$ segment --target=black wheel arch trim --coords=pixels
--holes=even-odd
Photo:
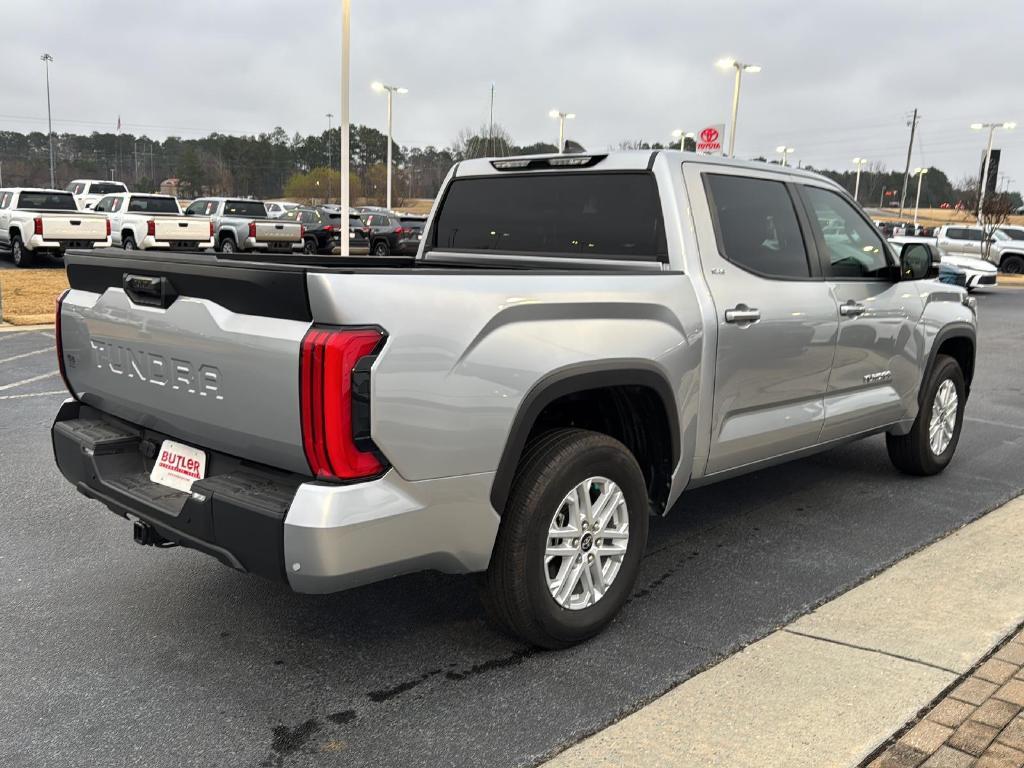
[[[956,338],[965,338],[971,343],[971,371],[963,371],[965,386],[969,395],[977,351],[977,337],[976,330],[971,324],[964,322],[954,322],[943,327],[936,335],[931,346],[918,394],[919,406],[924,392],[924,382],[928,380],[934,368],[938,351],[944,342]]]
[[[514,476],[531,430],[541,412],[551,403],[560,398],[573,393],[616,386],[644,386],[653,390],[662,402],[668,422],[671,445],[671,468],[676,469],[680,459],[680,427],[674,392],[663,372],[651,362],[644,360],[622,360],[570,365],[548,373],[533,385],[520,402],[507,437],[491,487],[490,502],[499,516],[503,513],[511,488]]]

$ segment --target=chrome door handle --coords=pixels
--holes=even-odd
[[[851,300],[846,303],[840,305],[839,311],[842,316],[851,317],[861,316],[866,310],[864,306]]]
[[[759,309],[755,308],[751,308],[746,305],[741,303],[734,308],[725,310],[724,318],[726,323],[734,323],[738,324],[747,323],[756,323],[762,318]]]

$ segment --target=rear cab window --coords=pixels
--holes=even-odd
[[[648,172],[593,172],[569,173],[548,172],[456,178],[448,187],[433,226],[430,248],[441,251],[467,252],[668,262],[668,257],[664,223],[655,178]]]
[[[129,200],[127,211],[141,213],[179,214],[179,209],[176,201],[172,198],[153,196],[132,195]]]
[[[20,194],[18,202],[18,208],[25,209],[66,211],[77,211],[78,207],[72,195],[66,192],[31,192],[27,191]]]
[[[92,182],[89,187],[89,194],[96,195],[103,195],[125,193],[128,191],[124,184],[116,182]]]
[[[269,218],[264,203],[258,201],[244,200],[229,200],[224,203],[224,215],[231,217],[264,218]]]

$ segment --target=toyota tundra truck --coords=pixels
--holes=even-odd
[[[112,245],[127,250],[171,249],[176,250],[199,250],[214,248],[214,226],[211,218],[199,216],[183,216],[177,199],[170,195],[126,193],[106,196],[95,203],[93,210],[104,214],[110,220]]]
[[[304,231],[302,225],[296,222],[270,218],[264,202],[254,200],[209,197],[196,200],[186,208],[185,216],[207,218],[212,221],[214,245],[217,251],[228,254],[244,252],[265,252],[287,254],[302,246]]]
[[[324,593],[420,570],[479,574],[486,610],[497,625],[537,646],[556,649],[587,639],[612,621],[633,590],[647,539],[649,515],[687,514],[684,491],[881,433],[895,468],[917,476],[941,473],[956,450],[975,367],[976,307],[962,288],[937,282],[935,248],[914,242],[895,252],[845,191],[820,175],[780,166],[660,151],[475,159],[456,164],[443,183],[415,257],[310,263],[206,259],[194,255],[68,254],[69,290],[58,303],[57,343],[60,368],[70,394],[51,427],[56,462],[69,483],[131,522],[136,542],[198,549],[237,569],[285,581],[298,593]]]
[[[80,211],[72,194],[66,191],[28,188],[0,189],[0,245],[8,250],[15,265],[19,267],[31,267],[40,253],[63,258],[66,248],[101,248],[110,246],[110,227],[104,216]]]

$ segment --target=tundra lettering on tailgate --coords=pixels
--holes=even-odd
[[[96,367],[114,374],[176,391],[223,400],[222,375],[217,367],[205,364],[198,365],[183,359],[165,356],[94,337],[89,341],[93,350]]]

